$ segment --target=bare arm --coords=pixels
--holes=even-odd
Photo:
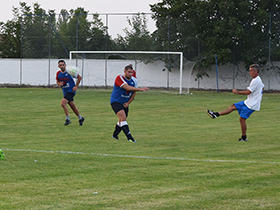
[[[82,78],[78,73],[76,85],[73,87],[73,91],[76,91],[78,88],[78,84],[79,86],[81,79],[82,81]]]
[[[231,91],[235,94],[247,95],[251,94],[251,91],[249,90],[248,89],[243,91],[239,91],[235,89],[234,89]]]
[[[150,90],[146,87],[140,88],[136,88],[131,86],[127,84],[125,84],[121,87],[128,91],[135,91],[133,92],[138,91],[147,91]]]
[[[63,86],[63,82],[61,81],[56,80],[57,85],[62,86]]]
[[[131,96],[128,102],[127,102],[122,105],[126,108],[128,107],[130,103],[134,100],[136,93],[135,91],[134,91]]]

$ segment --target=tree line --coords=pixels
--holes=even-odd
[[[195,61],[196,67],[200,72],[198,76],[205,74],[207,70],[215,61],[214,54],[218,55],[219,64],[232,63],[236,65],[242,62],[246,67],[252,63],[258,63],[264,66],[270,59],[279,61],[280,55],[279,25],[280,21],[278,13],[280,4],[280,0],[202,0],[164,0],[150,6],[157,29],[153,32],[148,31],[146,15],[139,13],[127,19],[129,27],[124,29],[125,35],[112,39],[106,27],[98,14],[94,14],[92,20],[87,19],[88,13],[84,8],[79,8],[68,11],[63,8],[57,16],[54,10],[45,11],[38,3],[34,3],[32,7],[21,1],[18,7],[13,8],[13,19],[6,22],[0,22],[0,58],[55,58],[68,57],[68,52],[72,50],[96,50],[101,51],[105,50],[180,51],[184,53],[185,59]],[[173,58],[168,58],[169,62]]]

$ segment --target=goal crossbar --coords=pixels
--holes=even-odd
[[[97,53],[98,54],[113,54],[117,53],[126,54],[175,54],[180,55],[180,79],[179,94],[182,94],[182,85],[183,67],[183,52],[179,52],[161,51],[70,51],[69,56],[69,60],[71,64],[72,62],[72,54],[78,53],[81,54]]]

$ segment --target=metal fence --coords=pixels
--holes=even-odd
[[[23,60],[28,58],[52,59],[69,59],[69,51],[77,51],[81,50],[88,51],[115,51],[119,50],[148,51],[143,44],[142,46],[137,33],[141,27],[133,22],[133,17],[140,16],[140,24],[144,24],[144,16],[146,23],[146,28],[150,34],[156,29],[154,20],[152,19],[153,13],[103,13],[101,14],[40,14],[22,15],[21,22],[21,46],[20,69],[20,77],[22,77],[23,65]],[[280,46],[280,12],[270,12],[270,17],[268,21],[269,31],[267,35],[267,45],[261,48],[265,53],[264,59],[267,59],[267,69],[271,72],[268,74],[279,73],[279,69],[274,62],[280,60],[279,48]],[[166,40],[159,40],[167,43],[163,51],[169,51],[169,42],[176,33],[172,30],[173,25],[172,21],[177,21],[168,19],[166,26]],[[126,36],[132,38],[131,49],[121,48]],[[189,49],[192,49],[192,53],[197,55],[201,49],[198,42],[198,46],[190,46]],[[234,81],[236,77],[236,65],[232,66],[232,80]],[[112,55],[112,58],[116,59],[120,55]],[[270,89],[270,78],[268,84],[268,89]],[[173,60],[169,56],[166,60]],[[95,57],[95,58],[106,59],[103,57]],[[50,73],[50,61],[48,62]],[[185,56],[189,59],[192,60],[189,56]],[[140,58],[135,56],[135,60]],[[171,70],[168,68],[167,74]],[[196,47],[198,52],[195,52]]]
[[[125,31],[138,33],[137,32],[140,26],[133,23],[132,18],[138,15],[145,19],[145,29],[151,33],[155,30],[155,23],[152,19],[152,13],[102,13],[100,14],[32,14],[22,15],[21,22],[21,58],[65,58],[69,56],[69,51],[77,50],[117,50],[114,41],[118,38],[126,36]],[[137,42],[137,35],[134,38],[135,45]],[[142,50],[140,45],[137,50]]]

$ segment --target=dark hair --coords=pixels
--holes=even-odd
[[[260,66],[257,64],[253,64],[249,66],[251,67],[249,68],[255,68],[253,69],[257,70],[258,74],[260,70]]]
[[[129,65],[125,67],[125,71],[130,70],[128,69],[133,70],[132,66]]]
[[[58,63],[62,62],[66,64],[67,63],[63,60],[59,60]]]

